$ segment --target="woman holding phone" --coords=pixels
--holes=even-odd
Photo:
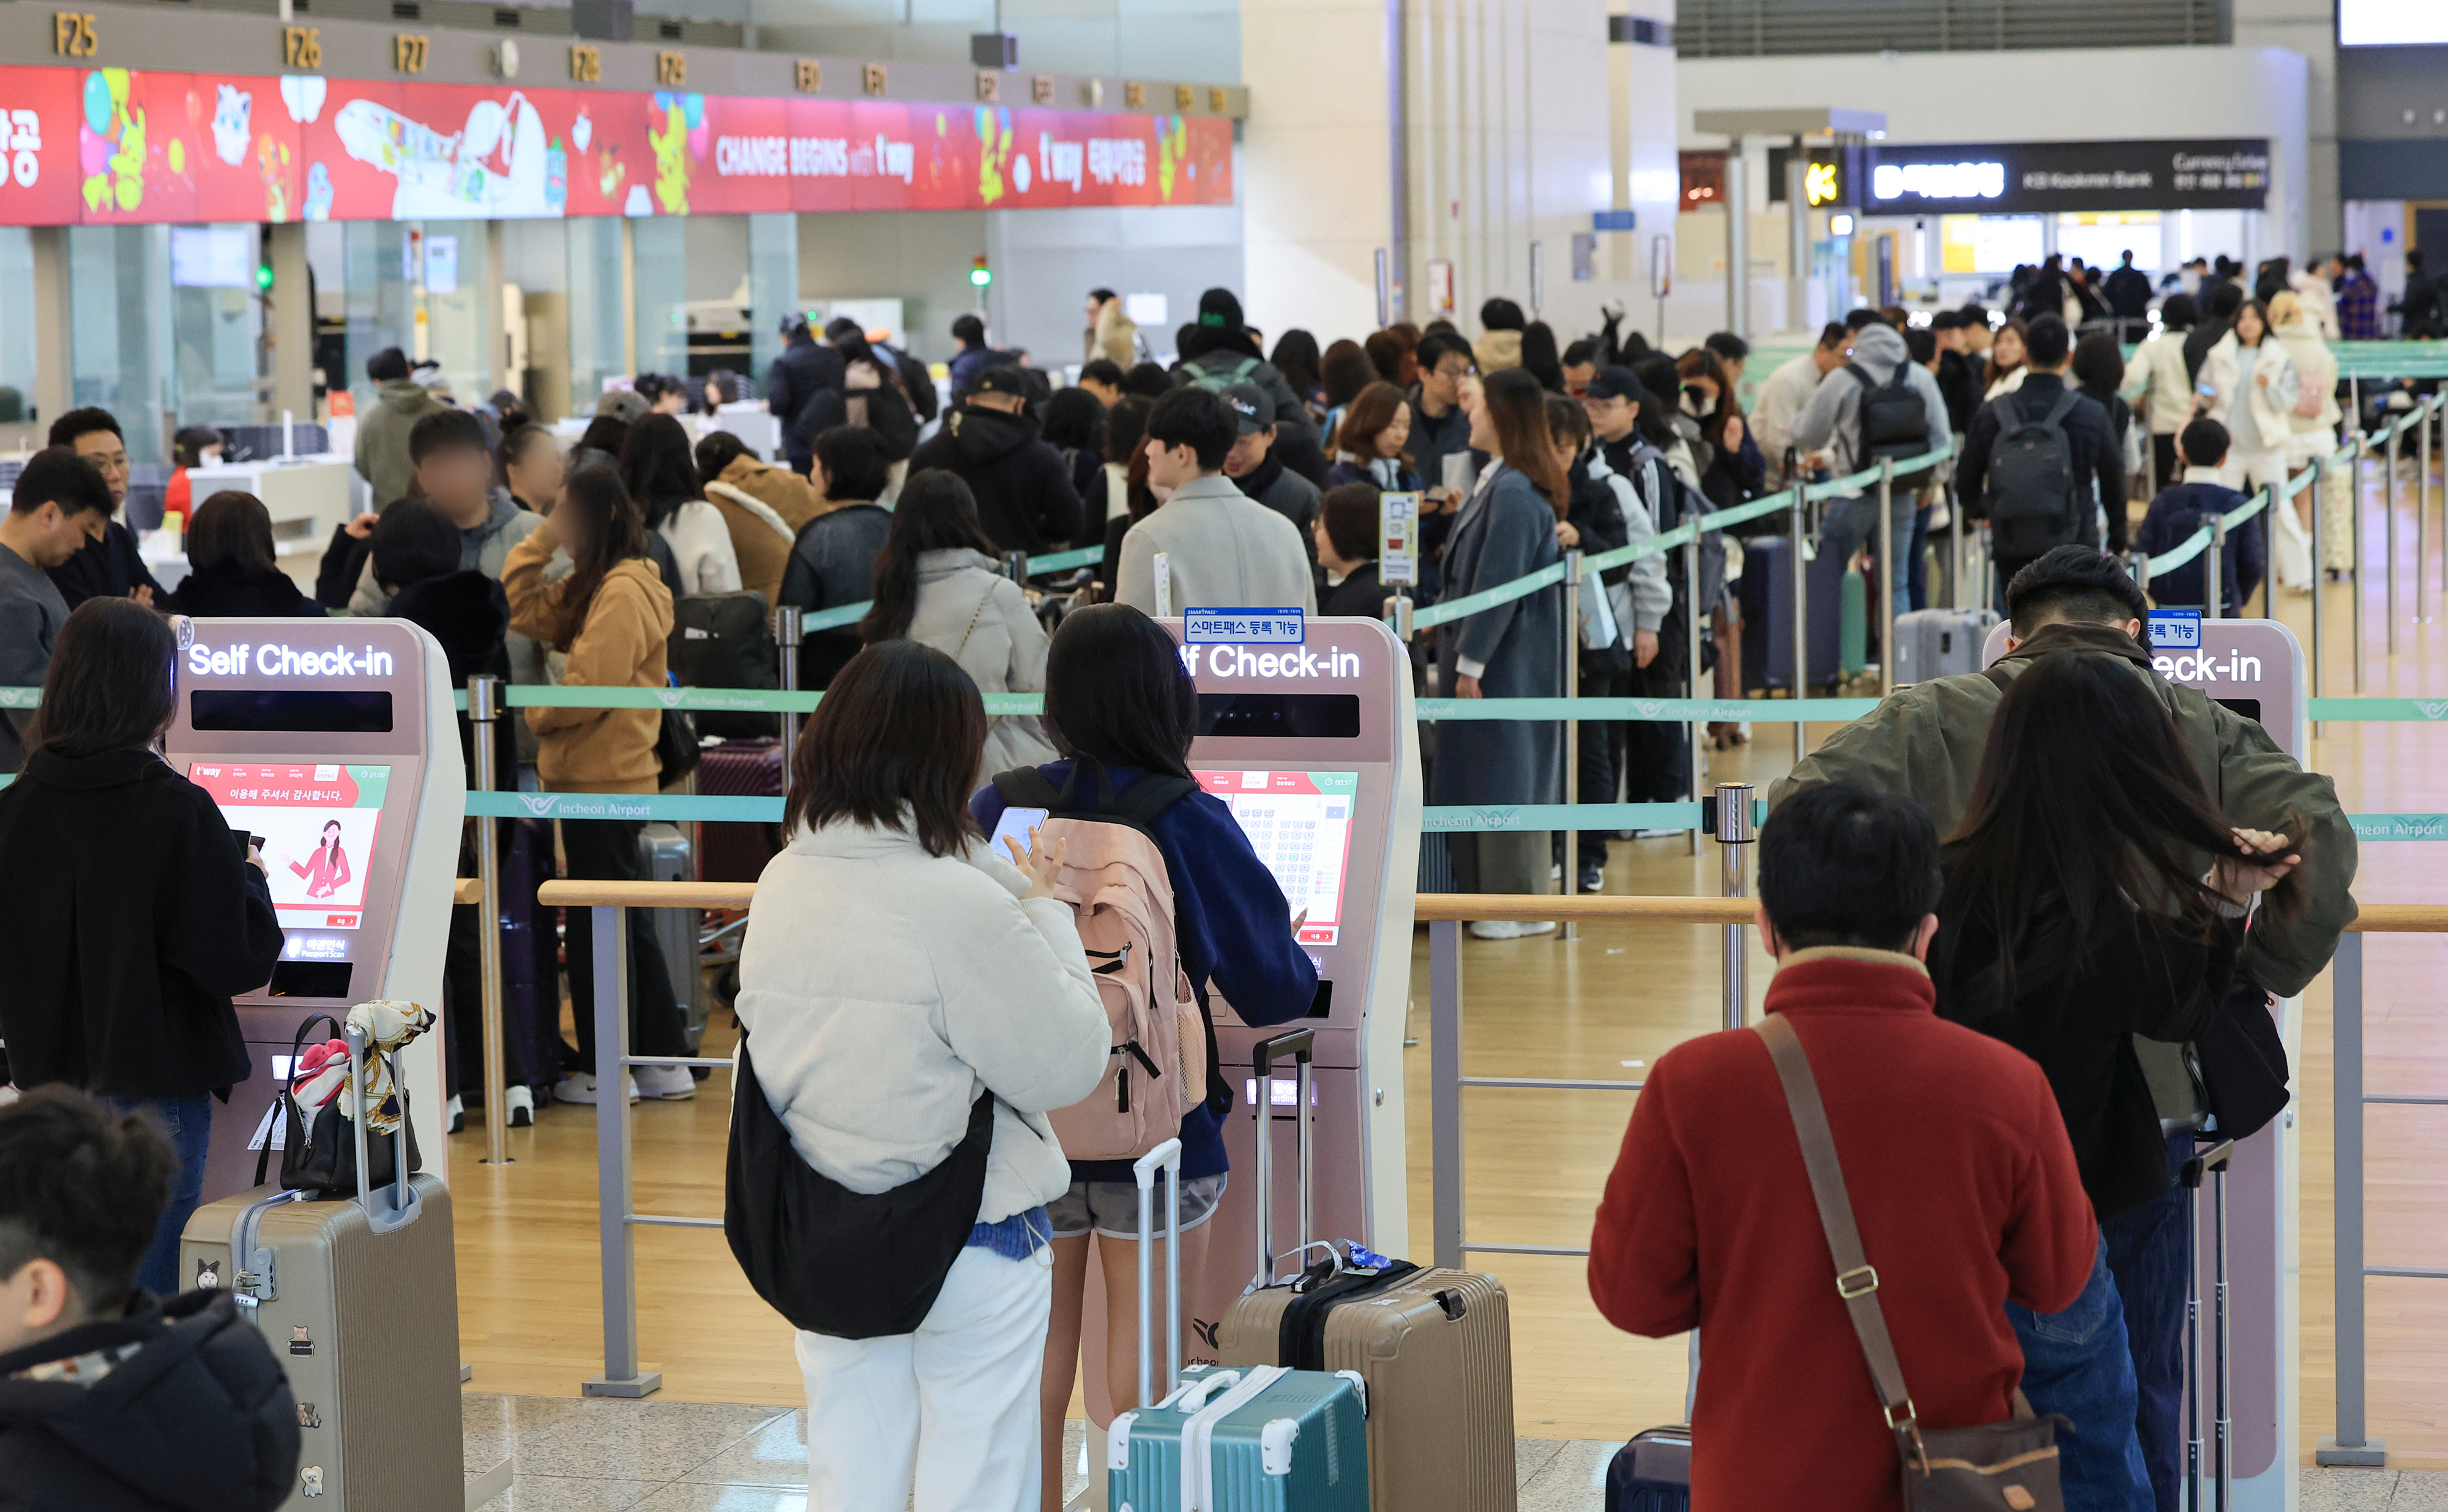
[[[1306,1015],[1316,993],[1316,968],[1297,942],[1292,909],[1224,802],[1195,787],[1146,822],[1173,889],[1176,957],[1202,1012],[1208,1098],[1186,1111],[1181,1122],[1180,1255],[1185,1289],[1199,1275],[1207,1255],[1207,1224],[1223,1198],[1228,1168],[1221,1125],[1237,1102],[1234,1084],[1224,1077],[1207,1005],[1211,983],[1252,1027],[1284,1023]],[[1034,769],[1062,798],[1057,813],[1112,811],[1140,783],[1157,777],[1194,781],[1187,757],[1197,730],[1197,696],[1171,635],[1134,606],[1103,603],[1075,611],[1058,627],[1047,662],[1044,724],[1062,758]],[[1105,1383],[1114,1411],[1136,1407],[1137,1298],[1131,1286],[1111,1284],[1136,1266],[1137,1190],[1129,1160],[1071,1160],[1068,1191],[1051,1205],[1054,1300],[1042,1388],[1044,1509],[1061,1508],[1061,1431],[1079,1364],[1089,1249],[1093,1238],[1105,1277]],[[985,833],[1013,830],[1036,815],[1010,814],[1003,793],[988,785],[972,799],[969,812]],[[1195,1334],[1182,1341],[1185,1360],[1213,1353]]]

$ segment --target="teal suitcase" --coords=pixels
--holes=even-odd
[[[1358,1372],[1303,1371],[1270,1366],[1251,1367],[1195,1367],[1182,1370],[1180,1387],[1153,1408],[1118,1415],[1108,1434],[1109,1506],[1116,1512],[1369,1512],[1364,1390]]]

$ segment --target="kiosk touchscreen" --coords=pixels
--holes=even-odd
[[[2230,1359],[2236,1506],[2246,1512],[2278,1512],[2296,1503],[2295,1445],[2299,1419],[2298,1139],[2291,1110],[2237,1144],[2227,1182],[2229,1213]],[[2307,748],[2305,660],[2299,641],[2284,623],[2264,620],[2204,620],[2192,611],[2155,611],[2146,631],[2154,670],[2173,682],[2191,686],[2262,727],[2284,753],[2303,761]],[[2200,1290],[2207,1327],[2214,1276],[2209,1253],[2210,1196],[2201,1196]],[[2277,1022],[2292,1064],[2301,1065],[2301,999],[2280,1002]],[[1984,665],[2004,655],[2006,625],[1994,628],[1984,649]]]
[[[1203,790],[1225,803],[1282,889],[1300,941],[1318,967],[1319,986],[1307,1017],[1265,1029],[1245,1026],[1220,992],[1210,992],[1223,1071],[1236,1097],[1224,1129],[1232,1175],[1220,1208],[1206,1226],[1204,1266],[1184,1273],[1185,1364],[1214,1362],[1215,1327],[1257,1272],[1255,1147],[1261,1106],[1275,1139],[1274,1248],[1288,1253],[1297,1241],[1294,1066],[1278,1061],[1264,1095],[1254,1082],[1253,1044],[1292,1027],[1315,1028],[1312,1072],[1312,1238],[1351,1239],[1386,1254],[1409,1253],[1402,1049],[1408,991],[1422,788],[1409,659],[1385,624],[1364,619],[1307,620],[1300,645],[1190,644],[1181,651],[1198,692],[1201,716],[1190,764]],[[1091,1286],[1083,1385],[1091,1416],[1101,1425],[1112,1416],[1102,1375],[1101,1290]],[[1182,622],[1162,621],[1178,640]]]
[[[466,793],[449,669],[438,642],[416,625],[394,620],[196,620],[182,621],[178,712],[163,744],[168,762],[212,794],[232,829],[258,839],[285,944],[270,982],[236,1002],[254,1073],[215,1119],[202,1198],[207,1202],[254,1186],[257,1157],[269,1140],[276,1171],[283,1132],[270,1114],[298,1027],[316,1011],[342,1017],[357,1002],[404,998],[441,1010],[441,979]],[[427,1171],[447,1174],[441,1034],[415,1040],[400,1053],[415,1136]]]

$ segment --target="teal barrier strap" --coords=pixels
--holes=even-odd
[[[2177,547],[2166,553],[2149,558],[2147,565],[2151,578],[2155,579],[2176,568],[2190,564],[2208,547],[2211,539],[2211,532],[2206,526]]]
[[[864,618],[871,606],[871,601],[864,601],[859,603],[803,614],[801,623],[803,634],[851,625]]]
[[[20,709],[31,709],[39,706],[41,691],[40,687],[10,687],[0,689],[0,708]]]
[[[1649,829],[1690,830],[1700,825],[1702,806],[1696,802],[1555,805],[1481,805],[1425,808],[1422,812],[1422,833]]]
[[[2415,721],[2438,722],[2448,718],[2448,699],[2328,697],[2308,699],[2308,718],[2317,721]]]
[[[1032,556],[1027,559],[1026,570],[1030,577],[1101,565],[1104,554],[1102,546],[1092,546],[1041,556]]]
[[[783,816],[784,799],[771,796],[469,792],[467,795],[467,814],[503,818],[657,820],[713,822],[779,822]]]
[[[1639,722],[1751,721],[1761,723],[1846,722],[1865,717],[1878,707],[1878,699],[1714,699],[1613,698],[1518,698],[1490,699],[1424,699],[1417,700],[1417,715],[1421,720],[1620,720]]]
[[[2400,813],[2396,814],[2353,814],[2349,816],[2359,841],[2375,842],[2392,841],[2448,840],[2448,814]]]
[[[666,709],[737,712],[813,712],[819,699],[818,693],[708,688],[618,688],[588,686],[514,685],[505,691],[510,707],[542,707],[610,709]]]
[[[1525,576],[1480,592],[1445,602],[1415,612],[1413,622],[1415,628],[1424,628],[1468,617],[1527,596],[1540,588],[1563,582],[1564,565],[1559,561]]]

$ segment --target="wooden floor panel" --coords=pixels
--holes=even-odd
[[[465,1355],[483,1391],[571,1395],[601,1368],[593,1117],[564,1106],[511,1136],[512,1165],[484,1166],[480,1130],[451,1140]],[[1719,931],[1712,927],[1592,926],[1578,941],[1469,942],[1464,950],[1465,1061],[1471,1074],[1635,1079],[1669,1046],[1719,1024]],[[1578,1259],[1488,1254],[1477,1262],[1503,1278],[1513,1295],[1519,1431],[1538,1439],[1604,1439],[1682,1416],[1685,1345],[1617,1334],[1590,1306]],[[1465,1107],[1470,1236],[1495,1242],[1581,1245],[1630,1107],[1628,1094],[1471,1090]],[[663,1371],[665,1398],[783,1405],[802,1400],[787,1328],[748,1291],[718,1232],[645,1228],[638,1231],[640,1337],[646,1368]],[[2383,1280],[2369,1283],[2370,1428],[2389,1441],[2392,1464],[2448,1468],[2448,1281]],[[2329,999],[2325,976],[2306,996],[2296,1073],[2302,1178],[2303,1452],[2333,1426]],[[2367,939],[2367,1077],[2371,1092],[2448,1093],[2448,937],[2386,935]],[[2368,1113],[2367,1233],[2370,1263],[2443,1266],[2448,1245],[2448,1109],[2377,1107]],[[2448,615],[2437,509],[2427,542],[2428,624],[2415,624],[2411,471],[2398,515],[2400,651],[2385,654],[2376,486],[2367,531],[2365,693],[2448,696]],[[2328,725],[2313,755],[2358,813],[2448,810],[2448,728],[2378,723]],[[638,1108],[635,1189],[641,1210],[718,1215],[728,1088],[718,1074],[692,1101]],[[1422,1043],[1406,1052],[1413,1257],[1431,1252],[1425,934],[1415,939],[1412,1031]],[[1676,839],[1616,843],[1607,887],[1616,892],[1710,893],[1718,890],[1718,858]],[[2421,843],[2364,847],[2357,893],[2367,901],[2448,902],[2448,848]],[[1790,766],[1788,728],[1761,724],[1748,746],[1712,757],[1712,777],[1766,784]],[[2351,694],[2347,591],[2329,594],[2325,629],[2333,695]],[[2309,602],[2281,594],[2280,616],[2309,640]],[[1770,964],[1750,944],[1754,1003]]]

